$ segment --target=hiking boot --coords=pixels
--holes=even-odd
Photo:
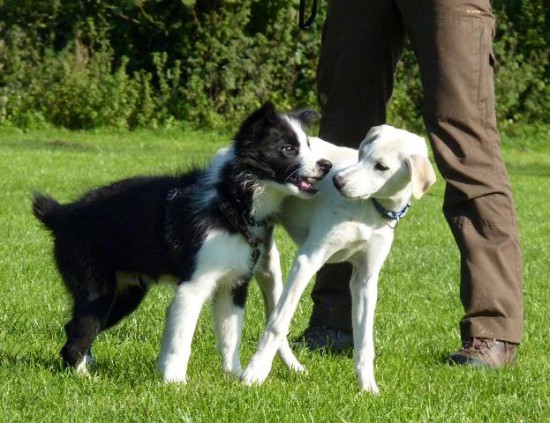
[[[325,350],[332,353],[338,353],[353,348],[353,337],[351,332],[345,331],[339,329],[324,327],[310,326],[300,335],[296,341],[291,344],[294,346],[305,346],[311,351]]]
[[[462,348],[457,352],[448,357],[451,364],[476,366],[492,368],[499,368],[508,365],[513,365],[515,361],[516,348],[518,344],[493,339],[472,337],[464,341]]]

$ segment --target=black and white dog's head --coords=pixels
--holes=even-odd
[[[311,196],[317,192],[315,182],[323,178],[328,172],[332,165],[329,161],[315,155],[310,148],[309,141],[304,128],[319,118],[319,114],[312,110],[306,110],[292,114],[281,114],[277,113],[272,103],[267,102],[244,121],[234,139],[233,146],[222,155],[226,155],[225,161],[230,157],[240,171],[252,176],[264,186],[281,191],[283,194],[304,197]]]

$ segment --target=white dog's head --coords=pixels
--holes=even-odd
[[[334,184],[342,196],[349,198],[365,199],[371,197],[382,198],[391,198],[402,194],[419,198],[434,184],[436,177],[433,168],[428,158],[428,152],[425,140],[421,137],[404,130],[397,129],[387,124],[371,128],[359,148],[358,162],[337,172],[333,177]]]

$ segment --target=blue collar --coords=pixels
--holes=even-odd
[[[401,210],[396,212],[385,209],[375,198],[371,198],[374,205],[377,211],[384,217],[390,220],[394,220],[397,223],[406,215],[411,205],[410,199],[405,206]]]

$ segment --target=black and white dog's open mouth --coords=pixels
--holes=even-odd
[[[299,190],[301,192],[309,194],[315,194],[319,191],[316,186],[316,182],[322,179],[324,175],[320,177],[309,177],[302,175],[297,175],[292,177],[289,182],[296,186]]]

